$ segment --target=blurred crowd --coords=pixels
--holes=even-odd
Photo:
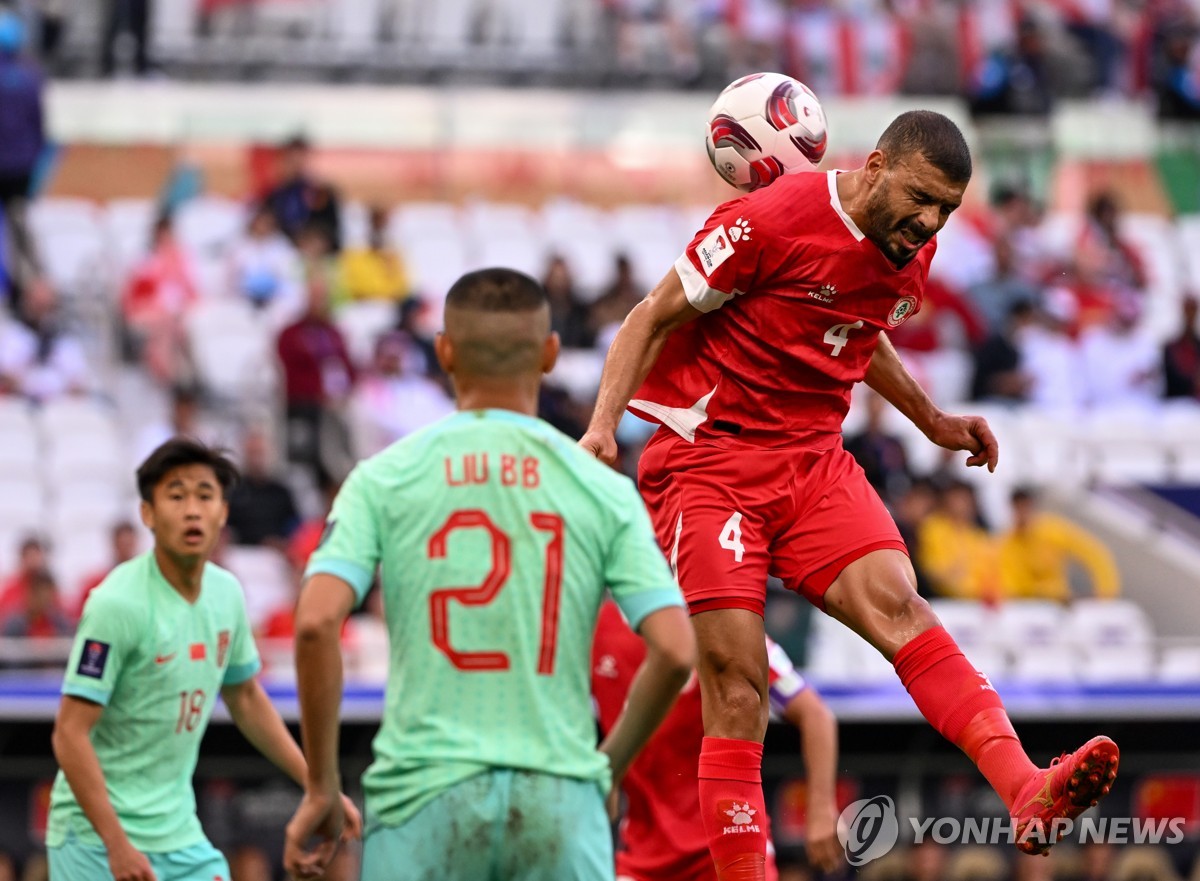
[[[219,38],[229,70],[206,69],[207,76],[238,76],[237,45],[274,34],[330,53],[307,52],[308,63],[318,66],[358,39],[360,52],[417,45],[433,55],[395,52],[389,62],[444,75],[483,67],[505,76],[541,71],[565,83],[629,84],[650,77],[662,83],[711,89],[752,70],[781,70],[802,79],[820,96],[905,94],[967,96],[980,113],[1045,114],[1058,99],[1094,95],[1156,95],[1162,117],[1200,119],[1200,52],[1196,49],[1200,10],[1186,0],[865,0],[542,0],[535,20],[528,7],[510,0],[447,0],[431,15],[412,0],[331,0],[303,5],[261,0],[208,0],[193,7],[190,20],[149,0],[108,0],[89,13],[54,0],[5,0],[36,32],[42,57],[55,66],[64,46],[90,45],[92,64],[75,70],[106,75],[170,73],[173,46]],[[387,54],[371,62],[375,69],[388,69]],[[155,31],[172,37],[155,47]]]

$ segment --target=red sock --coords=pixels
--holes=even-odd
[[[765,858],[767,838],[761,776],[763,744],[746,740],[705,736],[703,740],[698,769],[700,803],[703,823],[719,881],[765,881]]]
[[[1025,754],[999,697],[985,676],[972,666],[946,631],[939,626],[922,633],[902,647],[892,659],[896,672],[925,718],[947,739],[967,754],[1009,808],[1021,787],[1037,769]]]

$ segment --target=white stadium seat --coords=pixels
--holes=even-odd
[[[275,355],[269,330],[246,302],[232,298],[222,298],[198,303],[187,316],[186,330],[191,349],[201,380],[213,393],[225,398],[238,399],[270,387],[274,383]]]
[[[43,440],[51,444],[65,435],[85,435],[115,431],[117,427],[116,414],[111,407],[87,397],[69,396],[56,399],[43,405],[37,414]]]
[[[18,478],[37,475],[42,468],[42,456],[36,433],[25,429],[15,431],[0,427],[0,479],[9,478]]]
[[[202,196],[185,202],[176,215],[175,224],[176,235],[183,246],[199,256],[208,256],[222,251],[242,234],[248,222],[248,213],[241,203],[224,197],[212,196]]]
[[[348,303],[340,308],[335,317],[336,323],[343,334],[351,357],[358,365],[369,365],[373,357],[375,342],[382,333],[394,326],[397,316],[397,304],[391,301],[357,301]]]
[[[271,614],[286,604],[294,601],[293,576],[288,562],[282,553],[272,548],[234,545],[226,549],[221,564],[239,578],[245,593],[248,617],[254,630],[260,628]]]
[[[1000,606],[996,614],[992,634],[994,644],[1018,653],[1033,647],[1053,647],[1061,645],[1061,637],[1064,631],[1065,611],[1059,604],[1046,601],[1028,600],[1007,602]]]

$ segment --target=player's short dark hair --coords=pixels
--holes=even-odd
[[[147,502],[152,502],[154,490],[171,471],[177,468],[192,465],[204,465],[212,468],[225,498],[240,479],[239,471],[224,451],[188,437],[175,437],[165,442],[152,452],[137,470],[137,481],[140,498]]]
[[[892,122],[879,138],[876,148],[890,158],[900,158],[916,154],[922,156],[932,165],[944,173],[952,182],[959,183],[969,181],[973,171],[970,151],[962,132],[954,122],[942,114],[928,110],[915,110],[903,113]]]
[[[445,301],[445,307],[490,312],[529,312],[548,306],[549,300],[544,288],[535,280],[526,274],[510,269],[497,267],[478,270],[463,275],[451,286]]]

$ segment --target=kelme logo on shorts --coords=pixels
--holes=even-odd
[[[856,867],[864,865],[887,854],[896,845],[899,835],[899,827],[894,803],[890,797],[881,795],[851,803],[840,815],[837,828],[839,840],[844,848],[848,864]]]

